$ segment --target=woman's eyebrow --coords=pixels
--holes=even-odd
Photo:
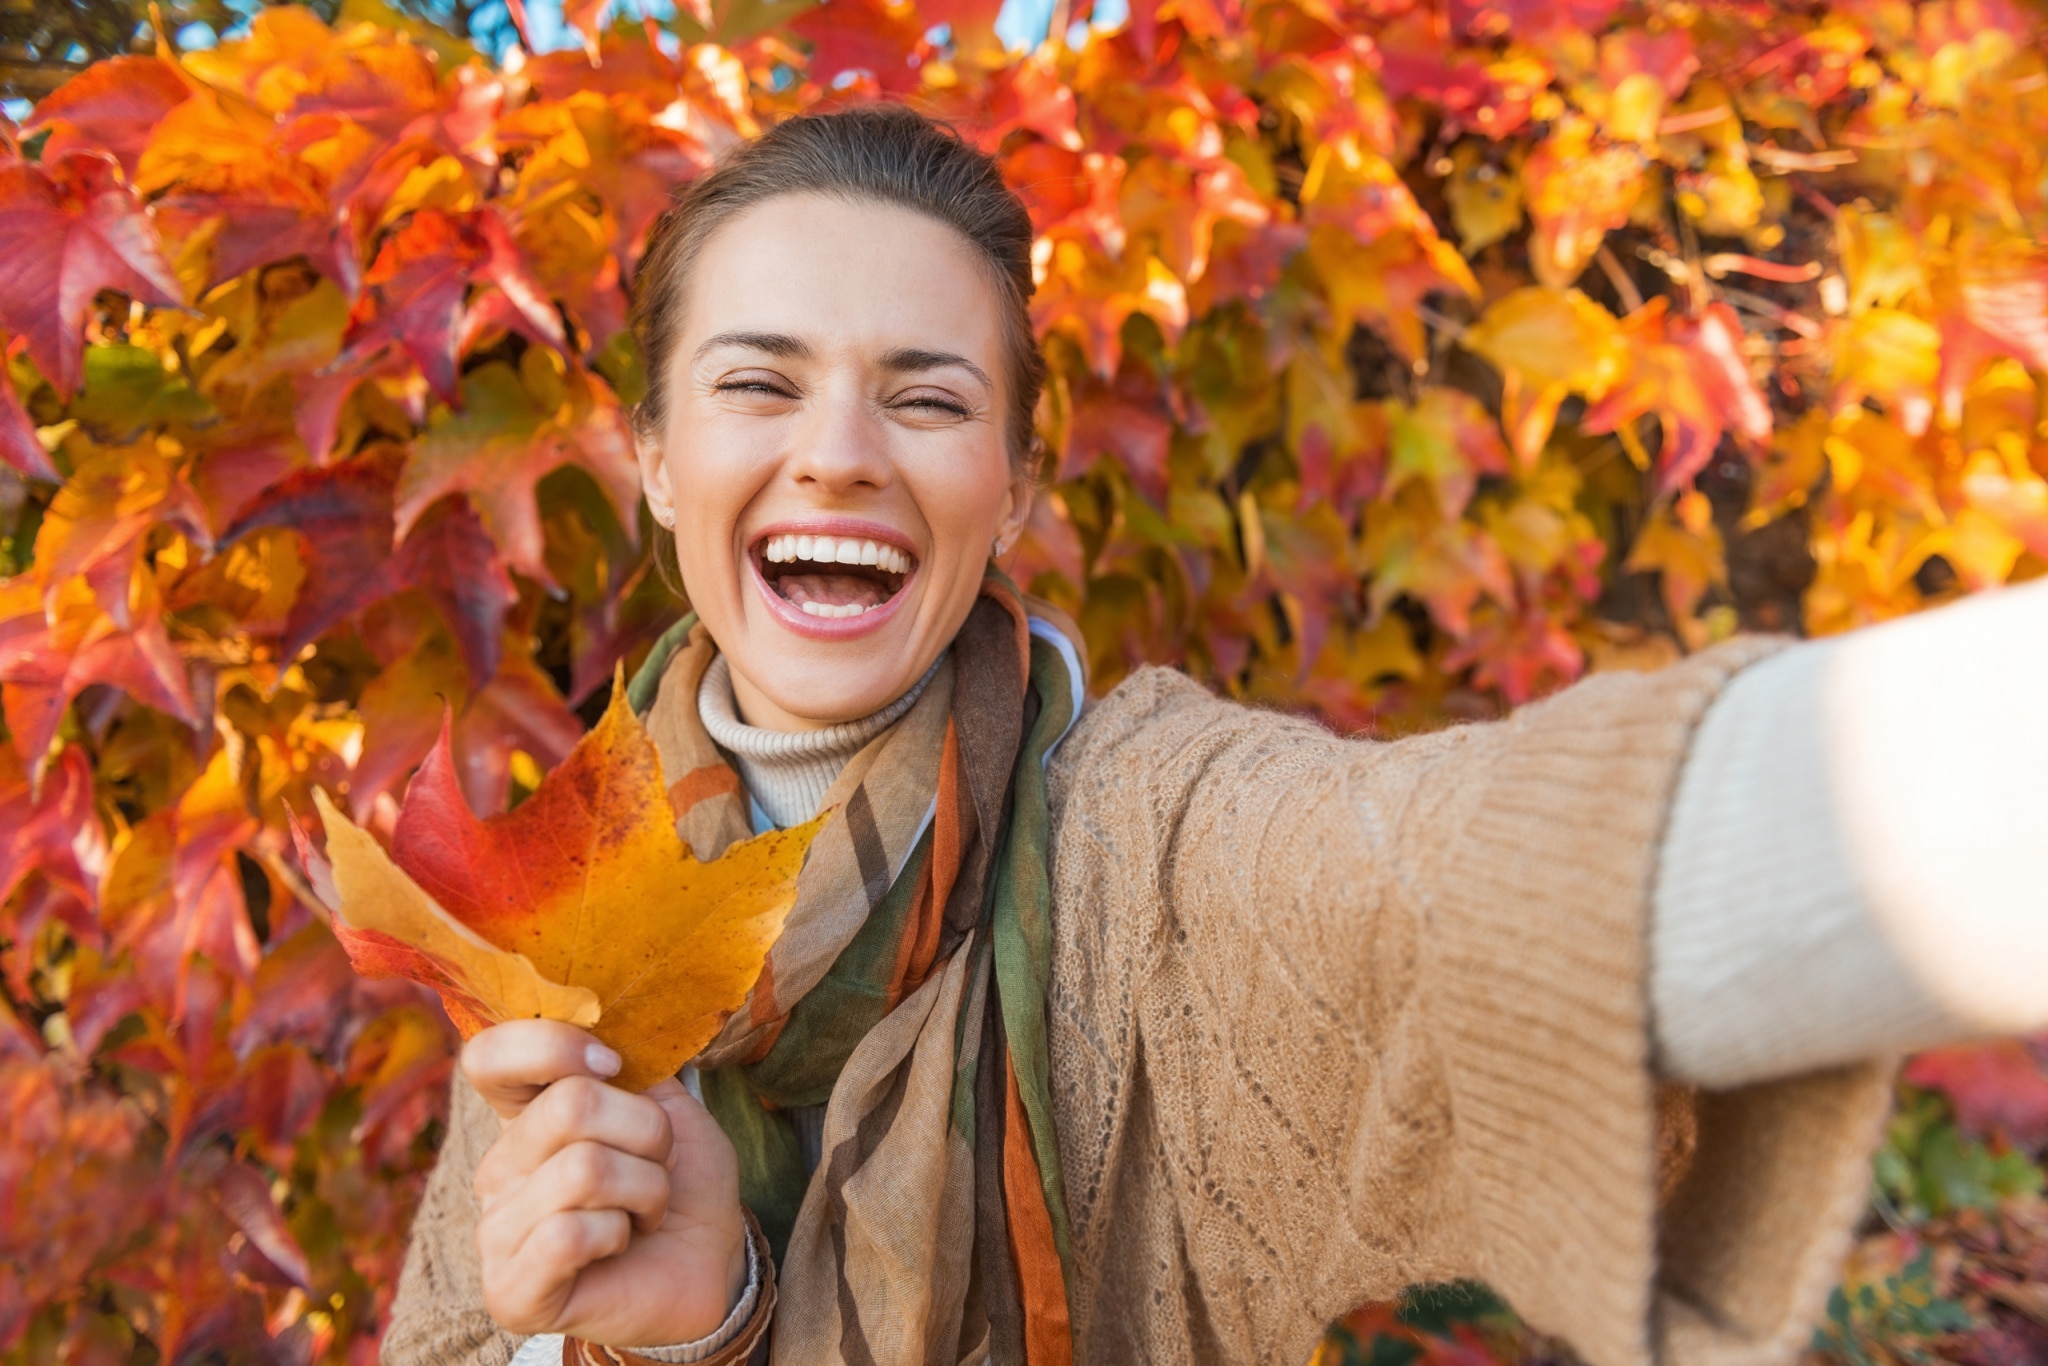
[[[883,367],[895,372],[910,373],[958,365],[970,372],[985,386],[992,390],[994,386],[988,375],[976,364],[964,356],[912,347],[892,350],[881,359]]]
[[[800,338],[786,334],[744,331],[732,331],[718,334],[708,339],[697,348],[694,358],[701,359],[712,351],[725,347],[739,347],[761,351],[782,359],[802,359],[812,355],[811,348]]]

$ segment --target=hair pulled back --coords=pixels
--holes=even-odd
[[[733,149],[712,170],[686,185],[652,227],[637,277],[631,321],[646,367],[649,386],[634,418],[644,438],[657,438],[664,424],[668,373],[678,338],[690,276],[706,242],[720,227],[754,206],[783,195],[809,193],[907,207],[956,229],[983,257],[999,303],[1009,383],[1006,440],[1013,468],[1029,472],[1037,464],[1034,413],[1047,371],[1031,326],[1027,304],[1033,291],[1031,220],[1021,200],[1003,183],[995,159],[975,148],[949,127],[902,105],[877,104],[791,118]]]

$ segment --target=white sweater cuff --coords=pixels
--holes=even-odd
[[[1974,1036],[2039,1029],[2048,1022],[2048,853],[2039,776],[2048,758],[2048,583],[2004,592],[1848,636],[1791,648],[1738,675],[1704,717],[1680,777],[1653,895],[1650,991],[1658,1066],[1671,1079],[1723,1089]]]

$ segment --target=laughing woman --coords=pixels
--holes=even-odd
[[[1808,1337],[1862,1204],[1897,1049],[2048,1023],[2048,930],[2033,774],[2048,770],[2048,598],[2026,589],[1826,644],[1731,643],[1656,674],[1597,677],[1500,722],[1376,744],[1221,700],[1176,673],[1148,668],[1090,704],[1074,628],[994,567],[1027,519],[1036,467],[1030,220],[987,158],[912,112],[875,108],[784,123],[693,184],[655,229],[640,276],[637,325],[651,384],[640,419],[646,497],[673,537],[693,616],[662,640],[634,685],[692,849],[705,858],[751,832],[837,811],[809,854],[794,911],[750,999],[683,1077],[637,1096],[607,1085],[618,1058],[570,1025],[514,1021],[471,1039],[385,1341],[387,1362],[1156,1363],[1303,1363],[1327,1320],[1414,1282],[1478,1276],[1595,1365],[1789,1362]]]

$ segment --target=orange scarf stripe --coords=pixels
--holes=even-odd
[[[1009,1241],[1019,1280],[1027,1366],[1072,1366],[1072,1337],[1064,1276],[1015,1070],[1006,1051],[1005,1057],[1006,1103],[1002,1163]]]

